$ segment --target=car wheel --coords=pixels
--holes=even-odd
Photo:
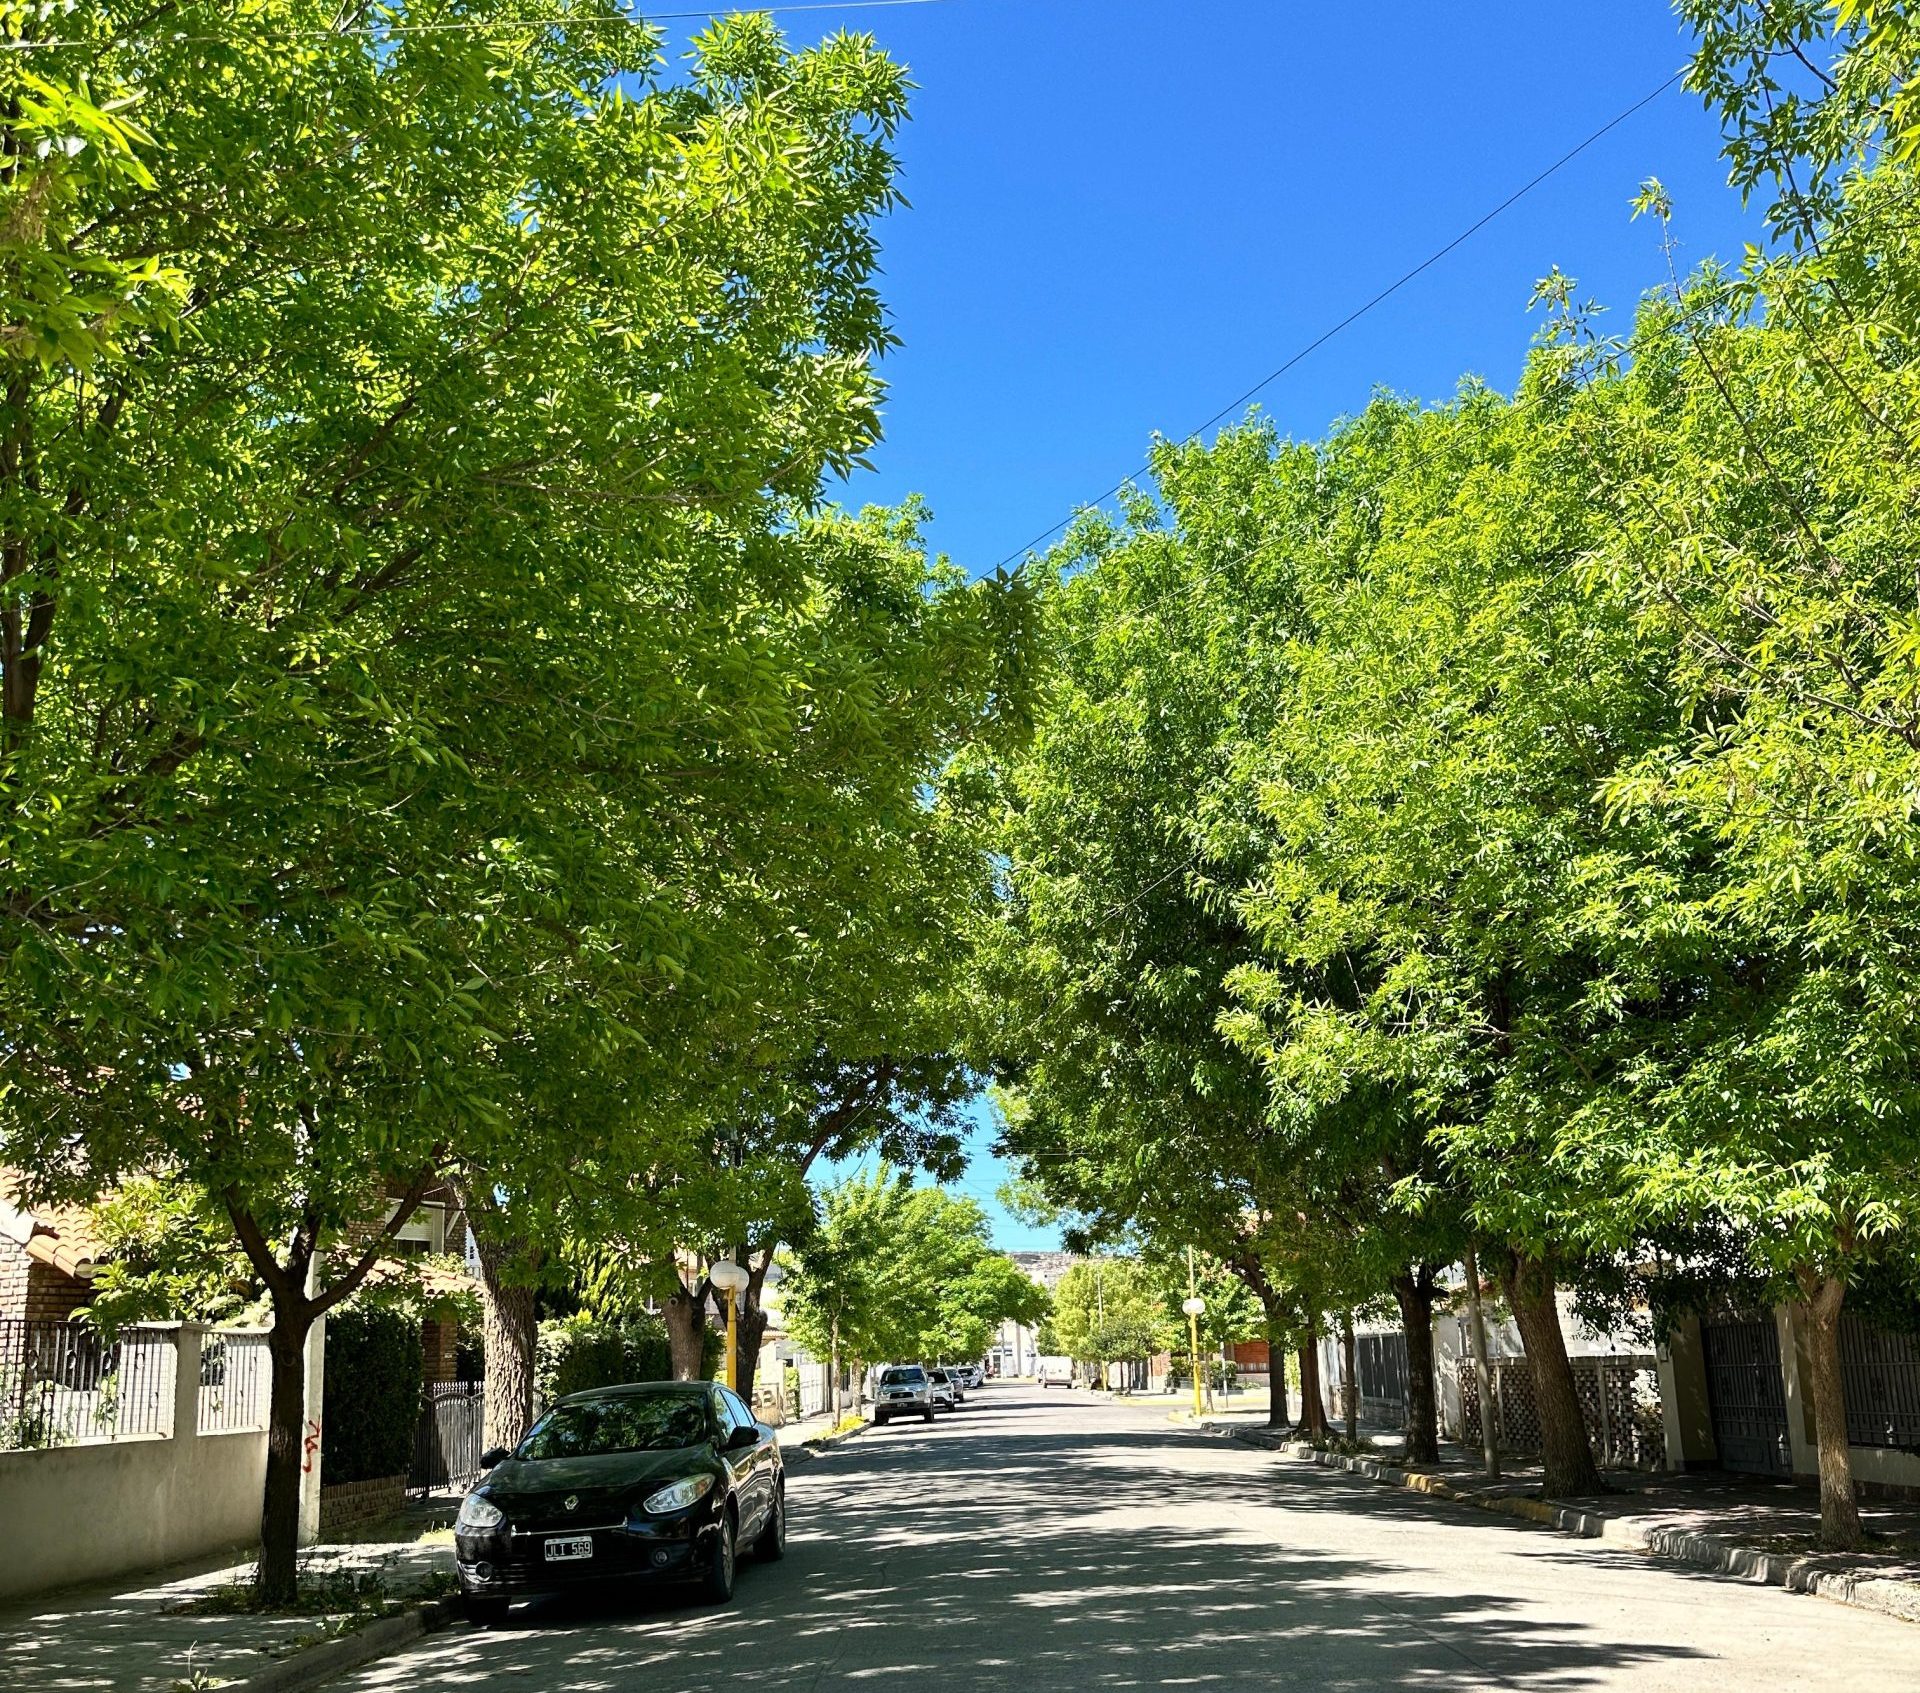
[[[884,1427],[888,1421],[888,1415],[884,1412],[875,1412],[874,1422],[876,1426]]]
[[[922,1420],[927,1423],[932,1423],[934,1420],[934,1411],[930,1408],[922,1412]]]
[[[508,1614],[508,1600],[495,1596],[466,1595],[463,1602],[465,1614],[470,1624],[477,1628],[498,1628],[505,1624]]]
[[[786,1533],[786,1514],[783,1482],[776,1485],[773,1502],[765,1525],[756,1542],[755,1549],[757,1556],[764,1561],[777,1561],[784,1556]]]
[[[730,1506],[722,1515],[713,1556],[701,1584],[701,1596],[709,1604],[726,1604],[733,1595],[736,1558],[736,1521]]]

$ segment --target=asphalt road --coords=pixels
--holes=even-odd
[[[720,1611],[660,1598],[520,1607],[505,1632],[449,1631],[344,1680],[357,1693],[524,1688],[534,1693],[682,1693],[726,1687],[777,1693],[838,1689],[1299,1689],[1730,1690],[1845,1689],[1847,1693],[1920,1690],[1920,1628],[1819,1600],[1651,1562],[1168,1426],[1157,1414],[1064,1391],[992,1384],[930,1429],[915,1423],[868,1432],[790,1473],[792,1533],[784,1562],[742,1567],[733,1605]]]

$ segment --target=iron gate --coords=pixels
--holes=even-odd
[[[1357,1335],[1355,1339],[1355,1363],[1362,1415],[1372,1420],[1399,1422],[1406,1416],[1411,1369],[1406,1335],[1401,1330],[1383,1333]]]
[[[1721,1469],[1742,1473],[1786,1476],[1791,1473],[1791,1456],[1777,1327],[1771,1317],[1704,1321],[1701,1328],[1712,1427]]]
[[[442,1488],[465,1489],[479,1476],[484,1422],[485,1381],[424,1383],[408,1482],[409,1490],[426,1493]]]

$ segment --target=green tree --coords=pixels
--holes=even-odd
[[[1390,1280],[1405,1294],[1414,1346],[1430,1331],[1433,1259],[1444,1261],[1459,1201],[1431,1180],[1405,1205],[1388,1204],[1385,1189],[1434,1165],[1419,1124],[1387,1083],[1360,1091],[1282,1074],[1244,1016],[1240,989],[1255,979],[1270,1000],[1352,991],[1345,959],[1289,956],[1284,986],[1240,896],[1258,877],[1270,827],[1261,814],[1272,725],[1289,713],[1299,664],[1315,633],[1295,545],[1316,501],[1317,460],[1258,427],[1229,433],[1214,448],[1161,446],[1152,458],[1158,501],[1134,500],[1124,526],[1089,524],[1058,554],[1050,624],[1058,668],[1037,735],[1006,772],[1011,897],[989,958],[989,995],[998,1006],[1006,1142],[1049,1201],[1075,1209],[1084,1242],[1136,1234],[1176,1255],[1191,1245],[1232,1266],[1263,1303],[1271,1347],[1301,1352],[1308,1427],[1322,1423],[1314,1337],[1326,1312],[1369,1297]],[[1432,1395],[1420,1396],[1410,1451],[1438,1451]]]
[[[1098,1257],[1073,1264],[1054,1291],[1051,1327],[1054,1340],[1065,1355],[1094,1367],[1098,1379],[1104,1382],[1107,1363],[1140,1360],[1176,1344],[1178,1330],[1169,1317],[1153,1276],[1136,1258]]]
[[[935,1188],[914,1187],[907,1175],[881,1166],[869,1173],[850,1176],[824,1190],[817,1225],[795,1246],[793,1272],[786,1283],[785,1314],[788,1330],[815,1355],[870,1364],[891,1360],[960,1361],[983,1356],[1002,1321],[1037,1323],[1048,1310],[1046,1291],[988,1245],[984,1212],[970,1201],[952,1199]]]
[[[0,430],[0,537],[9,579],[0,758],[0,1018],[9,1030],[0,1142],[47,1190],[87,1195],[143,1168],[180,1173],[217,1198],[274,1305],[274,1389],[260,1572],[268,1598],[292,1593],[304,1333],[358,1284],[440,1170],[511,1172],[528,1127],[508,1079],[529,1002],[575,1007],[573,1052],[673,1070],[714,1043],[707,1011],[750,998],[756,936],[814,875],[816,681],[838,682],[842,649],[822,642],[822,543],[805,526],[823,477],[851,466],[874,438],[884,321],[872,285],[872,219],[892,203],[890,136],[905,107],[903,74],[858,36],[793,55],[763,18],[729,21],[702,38],[686,76],[667,78],[651,31],[515,4],[512,29],[408,32],[349,25],[306,0],[274,0],[238,30],[218,8],[97,7],[73,41],[31,55],[42,82],[141,91],[148,169],[43,174],[50,264],[103,259],[138,304],[58,359],[15,355]],[[327,1266],[328,1245],[369,1223],[375,1238]],[[161,297],[169,268],[185,279],[174,329]],[[894,702],[852,695],[875,723]]]
[[[1607,784],[1605,797],[1623,819],[1695,830],[1715,841],[1714,877],[1690,887],[1681,915],[1697,934],[1713,986],[1646,1056],[1634,1095],[1586,1131],[1589,1140],[1624,1153],[1634,1203],[1653,1215],[1730,1226],[1777,1294],[1796,1305],[1805,1331],[1821,1471],[1823,1543],[1840,1549],[1860,1543],[1840,1367],[1840,1320],[1848,1289],[1882,1260],[1911,1257],[1920,1199],[1920,1096],[1915,1095],[1911,819],[1909,803],[1920,740],[1912,594],[1916,558],[1904,510],[1911,493],[1912,170],[1888,161],[1849,184],[1806,259],[1765,265],[1766,316],[1693,322],[1661,435],[1662,475],[1645,470],[1646,411],[1621,414],[1618,468],[1605,487],[1621,518],[1595,570],[1640,612],[1646,640],[1673,651],[1672,687],[1690,708],[1663,743]],[[1657,184],[1642,203],[1665,214]],[[1674,311],[1692,295],[1676,280]]]

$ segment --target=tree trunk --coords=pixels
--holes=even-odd
[[[696,1290],[689,1290],[683,1281],[677,1281],[674,1290],[663,1303],[663,1316],[668,1333],[671,1359],[674,1379],[686,1381],[700,1379],[704,1362],[706,1281],[702,1278]]]
[[[1358,1444],[1359,1396],[1356,1361],[1357,1348],[1351,1310],[1342,1314],[1343,1411],[1347,1437],[1350,1443]]]
[[[537,1331],[534,1288],[514,1284],[485,1273],[486,1252],[483,1247],[483,1331],[485,1395],[483,1443],[486,1448],[515,1448],[530,1427],[535,1413]]]
[[[1480,1274],[1475,1247],[1470,1243],[1466,1249],[1465,1260],[1470,1306],[1471,1341],[1482,1438],[1483,1466],[1488,1477],[1497,1478],[1500,1474],[1498,1432],[1495,1421],[1491,1372],[1488,1353]]]
[[[736,1389],[748,1405],[752,1406],[760,1348],[769,1320],[767,1312],[754,1301],[737,1318],[737,1348]]]
[[[1435,1277],[1431,1266],[1410,1267],[1393,1278],[1392,1287],[1400,1310],[1408,1351],[1407,1405],[1404,1432],[1404,1454],[1408,1462],[1429,1465],[1439,1462],[1432,1323]]]
[[[1862,1525],[1851,1469],[1840,1353],[1840,1319],[1845,1290],[1843,1282],[1806,1269],[1797,1276],[1804,1297],[1797,1305],[1807,1328],[1810,1400],[1813,1406],[1818,1457],[1821,1513],[1820,1546],[1827,1551],[1856,1551],[1863,1543]]]
[[[481,1272],[485,1374],[484,1447],[513,1449],[534,1420],[537,1367],[537,1331],[534,1284],[544,1257],[544,1251],[515,1230],[491,1192],[463,1180],[451,1184],[473,1234]]]
[[[433,1178],[431,1166],[421,1168],[408,1191],[347,1272],[317,1297],[312,1282],[320,1258],[321,1226],[311,1215],[292,1234],[282,1259],[238,1189],[229,1187],[221,1196],[240,1245],[268,1291],[275,1317],[268,1344],[271,1373],[267,1457],[262,1503],[260,1556],[256,1584],[260,1598],[270,1605],[289,1605],[297,1599],[301,1479],[307,1465],[309,1433],[317,1455],[324,1430],[306,1427],[305,1343],[315,1321],[364,1283],[379,1254],[414,1213]]]
[[[1303,1334],[1298,1353],[1302,1395],[1301,1429],[1311,1438],[1326,1436],[1328,1426],[1321,1386],[1317,1344],[1317,1324],[1309,1324]]]
[[[257,1588],[260,1598],[270,1606],[291,1606],[297,1598],[298,1556],[301,1479],[305,1462],[305,1345],[315,1315],[310,1301],[303,1297],[283,1301],[276,1296],[269,1345],[271,1380],[266,1470],[263,1496]]]
[[[738,1357],[736,1367],[736,1389],[747,1404],[752,1405],[761,1344],[770,1320],[761,1303],[764,1282],[776,1248],[768,1244],[756,1268],[751,1251],[746,1257],[749,1269],[749,1281],[741,1297],[737,1334]]]
[[[1278,1300],[1263,1300],[1269,1356],[1270,1402],[1268,1428],[1285,1430],[1289,1425],[1285,1360],[1290,1345],[1282,1302]]]
[[[1559,1320],[1552,1269],[1545,1263],[1509,1250],[1505,1279],[1508,1296],[1527,1356],[1542,1439],[1543,1491],[1547,1497],[1587,1495],[1599,1491],[1602,1485],[1592,1454]]]

